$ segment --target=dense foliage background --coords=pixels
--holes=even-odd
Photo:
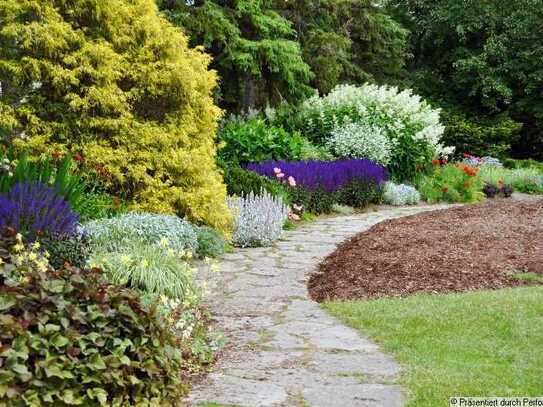
[[[458,152],[543,158],[543,44],[543,0],[525,0],[480,2],[475,0],[391,0],[376,2],[365,0],[258,0],[158,0],[159,5],[168,18],[190,35],[192,45],[202,45],[213,57],[212,67],[218,70],[221,81],[218,102],[229,111],[238,112],[284,102],[295,103],[304,99],[313,89],[324,95],[341,83],[361,84],[367,82],[399,85],[431,99],[436,106],[443,109],[442,119],[446,127],[444,140],[447,144],[456,146]]]

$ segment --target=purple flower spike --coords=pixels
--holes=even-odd
[[[329,192],[335,192],[339,190],[351,181],[355,179],[368,182],[369,181],[378,185],[388,180],[388,173],[386,168],[371,161],[366,159],[352,159],[354,160],[328,161],[299,161],[295,162],[281,161],[270,161],[259,163],[252,163],[247,166],[247,169],[267,177],[277,179],[277,169],[280,169],[282,174],[286,177],[293,177],[297,185],[299,185],[307,189],[315,189],[320,187]]]
[[[31,241],[41,234],[47,235],[64,236],[74,235],[78,221],[78,215],[73,212],[68,202],[63,199],[55,190],[39,182],[21,182],[14,185],[7,194],[0,195],[0,229],[11,227],[24,234]]]

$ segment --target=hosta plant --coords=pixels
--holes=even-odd
[[[414,205],[418,203],[421,199],[420,193],[413,186],[402,184],[396,184],[392,182],[388,182],[384,185],[383,192],[383,202],[387,204],[398,206],[407,205]]]
[[[100,270],[85,271],[72,267],[55,270],[48,268],[41,270],[31,265],[21,265],[13,261],[24,249],[23,243],[14,240],[10,243],[3,238],[1,242],[0,254],[2,261],[0,267],[0,341],[2,348],[0,355],[0,405],[13,406],[54,406],[77,405],[90,406],[119,405],[175,406],[188,390],[181,373],[188,370],[190,354],[185,343],[162,324],[154,307],[144,307],[136,291],[110,284],[104,280]]]
[[[274,197],[263,190],[259,196],[251,193],[243,197],[234,197],[229,199],[228,203],[234,215],[234,220],[233,241],[234,245],[241,247],[250,247],[269,246],[280,237],[283,231],[283,226],[288,217],[289,210],[280,199]]]

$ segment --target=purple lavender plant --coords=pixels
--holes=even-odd
[[[275,168],[279,168],[286,178],[292,176],[298,185],[310,190],[321,188],[331,193],[342,189],[345,185],[354,180],[366,182],[371,182],[378,185],[388,180],[388,173],[386,168],[371,161],[366,159],[355,159],[351,160],[329,161],[299,161],[295,162],[279,161],[270,161],[259,163],[252,163],[247,166],[247,169],[267,177],[275,179],[276,175]]]
[[[0,194],[0,229],[11,227],[23,234],[31,241],[40,235],[57,236],[72,236],[76,231],[78,217],[72,210],[68,202],[61,197],[54,189],[50,188],[39,182],[21,182],[14,185],[7,194]]]

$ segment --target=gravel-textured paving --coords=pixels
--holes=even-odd
[[[386,209],[365,214],[322,219],[289,232],[272,247],[237,250],[225,256],[221,263],[221,273],[203,277],[208,281],[209,291],[206,302],[229,340],[228,349],[206,380],[195,387],[187,400],[193,405],[208,402],[228,406],[261,407],[296,406],[302,407],[403,406],[405,398],[402,389],[397,383],[400,368],[391,357],[383,353],[377,345],[337,321],[309,299],[306,287],[307,279],[321,260],[335,249],[337,244],[383,220],[441,208],[437,206],[416,206],[418,207]]]

